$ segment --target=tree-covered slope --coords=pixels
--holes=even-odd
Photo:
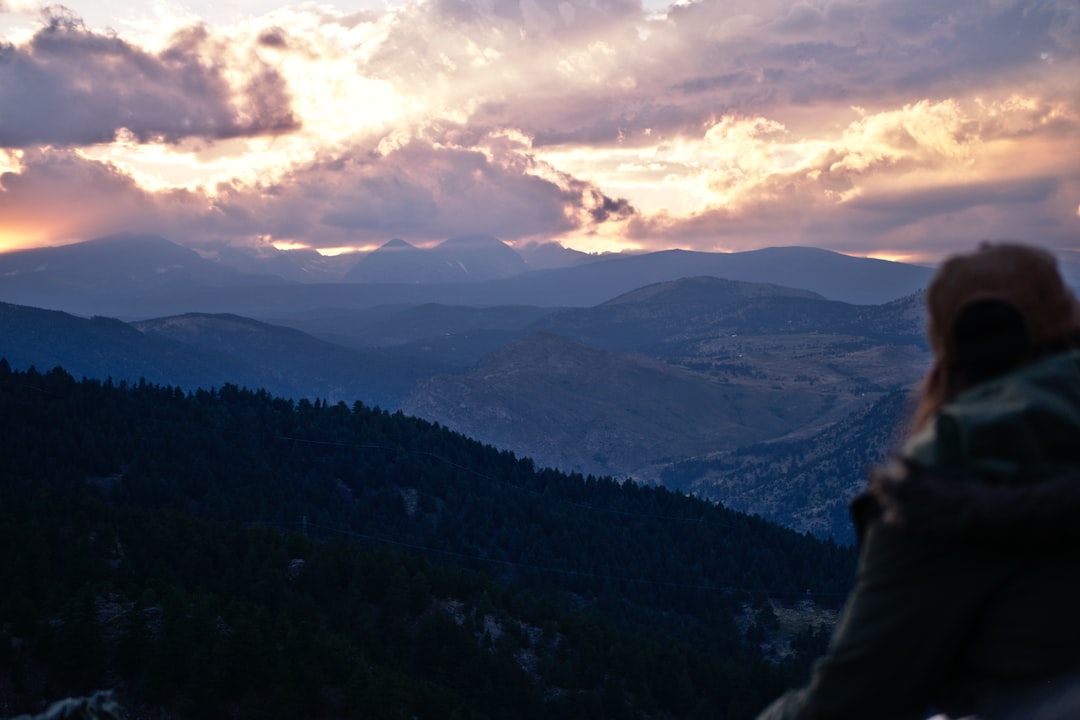
[[[776,521],[793,528],[848,544],[856,542],[847,504],[866,486],[869,469],[884,462],[900,445],[911,412],[909,392],[893,390],[833,425],[803,436],[749,445],[675,463],[666,468],[661,476],[665,486],[689,492],[735,509]]]
[[[163,708],[177,717],[476,717],[748,717],[805,666],[768,664],[734,619],[766,599],[839,604],[852,576],[852,552],[674,492],[548,471],[425,422],[364,407],[287,401],[233,387],[190,393],[160,386],[77,382],[61,370],[17,372],[0,362],[0,575],[0,701],[18,712],[65,693],[115,685],[138,711]]]

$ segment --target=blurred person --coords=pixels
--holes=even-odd
[[[1080,718],[1080,304],[1059,275],[1054,257],[1043,250],[1015,244],[984,244],[974,252],[950,258],[939,269],[927,289],[928,337],[934,361],[921,389],[911,434],[893,462],[872,472],[869,486],[851,505],[860,552],[856,583],[824,657],[816,662],[809,685],[781,696],[758,716],[758,720],[936,718]]]

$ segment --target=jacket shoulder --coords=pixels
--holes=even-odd
[[[1080,541],[1080,468],[1021,484],[995,484],[977,475],[936,471],[908,460],[897,460],[872,472],[867,489],[852,500],[850,508],[860,544],[870,523],[877,521],[910,533],[944,539],[967,540],[983,543],[1038,544]]]

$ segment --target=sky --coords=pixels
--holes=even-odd
[[[555,241],[586,252],[686,249],[729,252],[784,245],[816,246],[855,255],[929,263],[988,239],[1016,239],[1050,248],[1067,260],[1080,259],[1080,0],[684,0],[674,5],[656,0],[349,0],[284,4],[277,0],[71,0],[65,7],[24,0],[0,0],[0,251],[75,242],[116,232],[154,232],[211,256],[224,250],[317,249],[326,254],[372,249],[396,237],[422,247],[462,234],[488,233],[514,245]]]

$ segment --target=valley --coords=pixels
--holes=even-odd
[[[446,243],[435,253],[392,243],[356,266],[377,265],[383,277],[411,282],[389,285],[369,282],[306,284],[264,280],[201,259],[159,239],[140,246],[144,255],[127,257],[110,285],[113,299],[131,293],[140,314],[185,298],[188,286],[212,312],[190,312],[123,322],[5,303],[0,348],[15,368],[63,366],[78,376],[171,384],[190,390],[233,383],[287,397],[367,404],[415,415],[545,466],[599,477],[608,476],[678,489],[824,537],[851,540],[843,509],[870,464],[884,457],[883,443],[905,416],[895,397],[916,385],[928,363],[921,295],[907,294],[876,304],[854,304],[836,298],[859,293],[883,264],[794,248],[774,266],[784,271],[765,281],[697,274],[639,285],[590,305],[479,303],[501,282],[521,299],[541,287],[560,288],[562,301],[683,270],[689,256],[676,252],[608,259],[580,258],[561,268],[533,271],[504,244],[481,236]],[[8,263],[12,269],[0,278],[0,297],[18,297],[33,259],[36,292],[50,295],[45,305],[80,307],[58,285],[107,302],[110,296],[88,271],[142,238],[124,236],[85,243],[71,259],[55,249]],[[790,277],[799,260],[837,263],[832,287],[834,297],[773,281]],[[780,249],[693,260],[697,266],[740,268],[753,279],[768,273],[760,258],[786,253]],[[441,266],[462,274],[449,284]],[[247,317],[230,311],[237,306],[256,311]],[[846,271],[854,263],[864,270],[860,276]],[[843,461],[820,461],[823,452]]]

